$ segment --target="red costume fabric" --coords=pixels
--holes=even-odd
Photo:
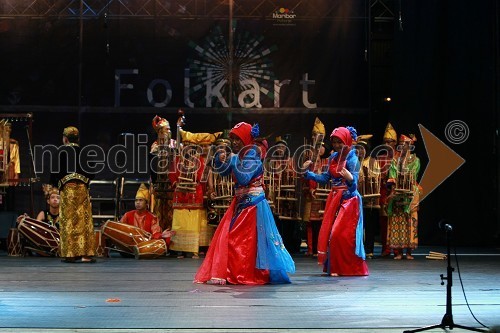
[[[196,192],[183,192],[178,190],[174,190],[173,201],[173,209],[199,209],[204,207],[204,199],[205,187],[206,183],[199,182],[203,175],[205,159],[202,155],[197,158],[199,164],[199,168],[196,172]],[[174,173],[169,173],[169,178],[172,183],[177,183],[179,180],[180,172],[179,167],[175,168],[176,172]],[[177,157],[175,160],[177,167],[181,163],[181,159]]]
[[[121,220],[122,223],[124,223],[135,226],[147,232],[151,233],[151,239],[160,239],[162,234],[161,228],[155,215],[154,215],[148,211],[141,212],[137,210],[133,210],[124,214]]]
[[[244,209],[239,215],[230,229],[231,222],[237,202],[234,198],[231,205],[222,219],[216,231],[206,257],[202,265],[195,276],[195,281],[203,282],[213,279],[225,280],[231,284],[244,284],[257,285],[269,283],[269,272],[255,267],[257,252],[257,229],[255,223],[249,223],[256,220],[257,206],[251,206]]]
[[[357,188],[359,161],[355,151],[348,146],[352,141],[348,128],[339,127],[333,131],[332,135],[342,140],[344,146],[340,153],[336,151],[330,158],[328,171],[319,175],[307,170],[305,175],[306,179],[312,179],[321,183],[332,182],[332,189],[328,197],[325,211],[318,239],[318,263],[323,266],[323,271],[331,275],[346,276],[362,276],[369,275],[369,271],[365,261],[365,254],[362,241],[363,235],[363,226],[361,198]],[[352,180],[348,181],[340,173],[345,168],[352,174]]]
[[[341,276],[362,276],[369,275],[369,271],[366,262],[361,258],[355,254],[356,225],[358,224],[359,214],[359,199],[356,195],[346,200],[342,200],[343,188],[332,189],[327,200],[325,213],[318,241],[318,263],[324,263],[324,267],[323,271],[337,274]],[[325,257],[328,248],[328,258]]]

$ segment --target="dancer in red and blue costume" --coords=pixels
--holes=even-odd
[[[285,247],[275,224],[274,218],[262,187],[263,167],[260,156],[256,149],[254,140],[259,134],[259,126],[241,122],[234,126],[230,133],[231,143],[233,154],[227,155],[225,151],[218,151],[214,159],[215,171],[224,176],[232,174],[235,182],[235,194],[231,204],[221,220],[213,238],[206,256],[201,266],[196,273],[194,281],[198,283],[221,284],[247,284],[252,285],[290,283],[290,279],[287,273],[295,273],[295,264]]]
[[[365,253],[363,243],[363,227],[362,200],[357,188],[359,168],[359,163],[355,149],[352,149],[352,144],[357,138],[356,130],[352,127],[339,127],[334,129],[330,137],[334,152],[329,158],[328,170],[320,174],[310,171],[306,171],[305,178],[322,184],[332,182],[332,189],[328,196],[323,219],[318,239],[318,264],[323,265],[323,271],[332,276],[363,276],[370,275],[365,260]]]

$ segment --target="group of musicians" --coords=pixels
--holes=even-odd
[[[231,146],[227,131],[215,133],[193,133],[183,130],[182,115],[177,122],[177,139],[172,139],[170,124],[166,119],[156,116],[152,122],[158,136],[150,151],[158,158],[158,169],[154,170],[149,187],[142,184],[136,193],[135,210],[126,213],[119,221],[106,221],[98,231],[94,231],[88,188],[90,176],[79,171],[54,174],[52,185],[44,187],[48,209],[39,213],[35,219],[22,215],[18,220],[19,246],[14,236],[9,235],[9,255],[30,254],[61,256],[65,262],[95,262],[94,256],[108,253],[101,248],[111,249],[140,258],[154,258],[174,251],[179,259],[187,256],[197,259],[207,248],[219,221],[233,198],[233,180],[231,176],[221,176],[210,168],[216,147]],[[370,143],[371,135],[359,135],[355,144],[359,160],[358,190],[362,196],[365,234],[364,243],[367,258],[374,258],[375,230],[379,227],[382,246],[381,257],[388,257],[392,252],[395,259],[413,259],[411,251],[418,245],[418,200],[420,189],[416,180],[420,166],[419,159],[410,151],[416,138],[412,135],[402,135],[398,138],[393,126],[388,123],[383,138],[384,144],[371,151]],[[331,151],[324,124],[317,117],[312,132],[312,136],[300,161],[294,160],[295,154],[291,154],[286,137],[277,137],[274,146],[269,147],[267,137],[254,140],[265,168],[263,179],[265,192],[286,247],[291,253],[298,252],[303,242],[307,243],[306,255],[317,256],[317,243],[330,184],[320,185],[312,180],[307,180],[301,175],[307,170],[320,174],[326,170]],[[74,126],[64,129],[63,138],[65,145],[78,147],[79,132]],[[310,159],[312,164],[301,164]]]

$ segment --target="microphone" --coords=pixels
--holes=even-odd
[[[453,229],[453,227],[449,224],[446,223],[446,219],[445,221],[444,219],[440,221],[439,224],[438,223],[440,229],[443,230],[448,231],[452,231]]]

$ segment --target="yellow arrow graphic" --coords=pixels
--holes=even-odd
[[[421,124],[418,124],[423,139],[425,148],[428,155],[429,161],[421,179],[420,184],[422,186],[424,194],[418,199],[421,201],[426,198],[429,194],[460,167],[465,161],[462,157],[457,154]]]

